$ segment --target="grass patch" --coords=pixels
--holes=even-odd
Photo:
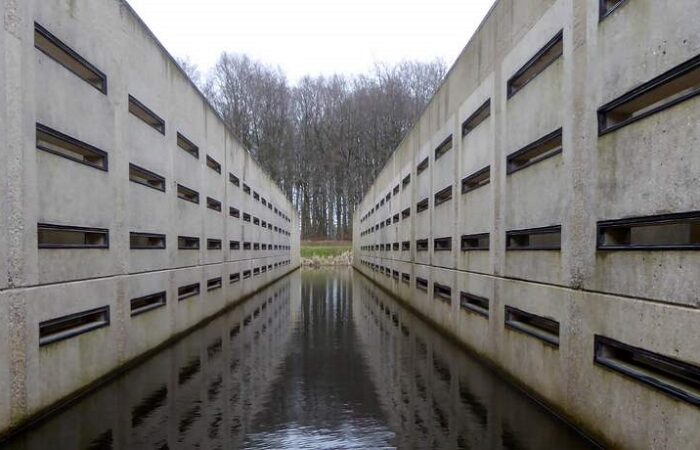
[[[312,258],[315,256],[320,258],[337,256],[352,250],[350,245],[302,245],[301,250],[301,258]]]

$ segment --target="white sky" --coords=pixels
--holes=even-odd
[[[440,56],[451,66],[495,0],[127,0],[170,52],[177,57],[189,57],[204,73],[214,64],[223,51],[242,53],[268,64],[279,65],[294,82],[307,73],[313,75],[339,73],[352,74],[364,72],[375,62],[395,62],[405,59],[427,61]]]

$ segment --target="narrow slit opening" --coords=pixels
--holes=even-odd
[[[505,306],[505,322],[506,326],[514,330],[531,336],[539,339],[550,345],[557,347],[559,346],[559,335],[560,325],[556,320],[546,317],[540,316],[514,308],[509,306]]]
[[[130,235],[130,249],[166,249],[166,236],[162,234],[131,232]]]
[[[521,149],[511,154],[507,158],[507,174],[511,174],[515,172],[554,156],[562,152],[562,129],[558,129]]]
[[[129,168],[129,177],[130,181],[164,192],[166,189],[165,178],[152,172],[130,163]]]
[[[129,112],[160,133],[165,135],[165,121],[162,119],[152,111],[131,95],[129,95],[129,104],[128,106]]]
[[[44,321],[39,324],[39,345],[42,346],[70,338],[110,325],[110,306],[105,306],[90,310],[64,316],[54,319]]]
[[[38,234],[38,247],[45,249],[105,249],[109,248],[109,231],[104,229],[57,225],[51,224],[38,224],[37,228]]]
[[[36,48],[51,58],[102,93],[107,95],[107,79],[106,75],[39,24],[35,22],[34,27],[34,44]]]
[[[180,133],[178,131],[177,136],[177,144],[180,148],[188,153],[192,156],[198,159],[199,157],[199,148],[188,139]]]
[[[108,155],[104,151],[40,124],[36,124],[36,148],[98,169],[108,171]]]
[[[472,191],[477,189],[490,183],[490,166],[485,167],[485,168],[478,171],[473,174],[466,177],[462,180],[462,193],[465,194]]]
[[[490,99],[488,99],[469,117],[463,122],[462,127],[462,136],[465,136],[490,117]]]
[[[178,249],[183,250],[196,250],[200,248],[200,239],[197,237],[178,236]]]

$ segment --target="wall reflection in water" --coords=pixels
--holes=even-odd
[[[351,269],[296,272],[225,314],[8,444],[11,449],[158,449],[193,448],[210,449],[385,448],[486,448],[490,449],[587,448],[587,442],[412,315]]]
[[[9,443],[10,449],[95,449],[240,448],[255,418],[267,400],[270,385],[276,376],[287,349],[292,328],[291,311],[298,308],[299,277],[288,277],[258,294],[243,304],[216,319],[107,385],[79,401],[66,410]],[[296,288],[295,300],[290,294]]]
[[[591,448],[592,444],[558,420],[519,391],[499,378],[494,373],[439,334],[363,277],[357,273],[354,283],[353,319],[363,344],[363,350],[383,408],[387,413],[389,425],[396,433],[394,444],[400,448],[549,449],[574,449]]]

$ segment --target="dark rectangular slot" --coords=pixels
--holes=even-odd
[[[199,194],[195,191],[180,184],[177,184],[177,194],[178,198],[197,204],[199,203]]]
[[[222,241],[219,239],[207,239],[207,249],[210,250],[220,250],[222,247]]]
[[[490,99],[487,99],[476,111],[463,122],[462,127],[462,136],[465,136],[483,122],[490,116]]]
[[[460,308],[466,311],[473,312],[488,318],[489,316],[489,299],[471,294],[463,291],[460,294]]]
[[[410,283],[410,274],[406,273],[402,273],[401,277],[401,281],[407,284]]]
[[[267,268],[266,266],[262,266],[261,269],[261,273],[265,273],[267,272]]]
[[[482,234],[464,235],[461,238],[461,251],[484,250],[489,250],[490,244],[490,233],[480,233]]]
[[[130,249],[166,249],[166,236],[162,234],[144,233],[136,232],[130,232]]]
[[[178,301],[179,301],[198,295],[200,292],[200,283],[194,283],[189,285],[183,286],[178,288]]]
[[[421,239],[416,241],[416,248],[417,252],[428,251],[429,247],[428,243],[428,239]]]
[[[599,13],[599,19],[602,20],[611,14],[616,10],[623,4],[627,1],[625,0],[600,0]]]
[[[433,283],[433,293],[434,297],[443,301],[446,301],[448,304],[451,303],[451,291],[452,293],[451,287],[438,283]]]
[[[129,164],[129,177],[130,181],[155,189],[164,192],[166,189],[165,178],[163,177],[133,164]]]
[[[106,75],[52,34],[40,25],[35,22],[34,27],[34,44],[36,48],[57,62],[102,93],[107,95],[107,79]]]
[[[490,166],[488,166],[466,177],[462,181],[462,193],[464,194],[479,188],[486,185],[490,183]]]
[[[166,305],[166,291],[160,292],[132,299],[130,301],[130,309],[132,317],[161,307]]]
[[[435,194],[434,197],[434,205],[435,207],[452,199],[452,186],[448,186]]]
[[[429,200],[430,199],[426,198],[417,203],[416,210],[417,214],[427,210],[429,207]]]
[[[416,289],[422,290],[423,291],[427,291],[428,289],[428,280],[420,277],[416,277]]]
[[[232,217],[236,218],[240,218],[240,212],[237,208],[231,207],[229,207],[229,215]]]
[[[200,248],[200,239],[197,237],[178,236],[178,249],[185,250],[196,250]]]
[[[597,249],[602,250],[700,250],[700,211],[693,212],[604,221],[598,223],[598,236]]]
[[[38,224],[38,248],[47,249],[105,249],[109,248],[109,231],[105,229],[47,224]]]
[[[388,218],[387,220],[386,218],[385,224],[386,226],[390,226],[392,222],[390,218]]]
[[[506,234],[506,250],[559,250],[561,247],[561,226],[551,226],[549,227],[537,228],[524,230],[508,231]]]
[[[521,149],[507,156],[507,174],[511,174],[517,171],[525,168],[558,154],[562,152],[562,130],[561,128],[543,137]]]
[[[251,272],[250,270],[246,270],[244,271],[243,272],[243,279],[249,279],[251,276]]]
[[[399,279],[399,272],[397,270],[393,270],[392,273],[392,277],[397,280]]]
[[[251,248],[251,243],[249,242],[244,242],[243,245],[243,249],[246,250],[250,250]]]
[[[557,347],[559,346],[560,323],[553,319],[526,312],[510,306],[505,306],[505,323],[506,327],[539,339],[550,345]]]
[[[80,335],[81,334],[104,327],[109,326],[110,322],[110,306],[104,306],[90,310],[64,316],[39,323],[39,345],[42,346]]]
[[[451,237],[445,237],[441,238],[436,238],[433,240],[434,246],[434,250],[437,251],[451,251],[452,247],[452,241]]]
[[[392,244],[392,250],[394,251],[398,251],[400,248],[400,244],[397,242],[396,242]]]
[[[419,175],[429,167],[429,159],[427,156],[425,159],[420,162],[417,166],[417,175]]]
[[[260,221],[258,217],[253,216],[253,224],[258,226],[260,225]]]
[[[207,291],[211,291],[213,290],[220,289],[222,286],[222,278],[220,277],[216,277],[218,278],[214,278],[207,280]]]
[[[230,248],[230,250],[240,250],[240,241],[235,241],[231,240],[229,244]]]
[[[258,193],[255,191],[253,191],[253,196],[254,200],[259,201],[260,201],[260,197]]]
[[[560,31],[520,69],[507,81],[507,95],[509,99],[559,58],[563,53],[563,31]]]
[[[207,197],[207,208],[218,212],[221,212],[221,202],[210,197]]]
[[[452,135],[451,135],[443,141],[435,150],[435,160],[439,159],[442,156],[452,149],[453,145],[453,142]]]
[[[391,197],[391,193],[388,193],[385,198],[386,202],[388,203],[390,201]]]
[[[253,250],[260,250],[260,244],[256,242],[257,243],[253,243]]]
[[[666,394],[700,407],[700,367],[671,357],[633,346],[599,335],[594,335],[595,363],[660,391]]]
[[[99,169],[104,171],[108,171],[108,154],[102,150],[38,123],[36,125],[36,148],[80,163],[85,165]]]
[[[152,111],[131,95],[129,95],[129,104],[128,106],[129,112],[140,119],[145,123],[164,135],[165,133],[165,121],[162,119]]]
[[[245,213],[244,211],[243,216],[243,220],[246,222],[251,222],[251,217],[249,213]]]
[[[401,245],[401,250],[404,251],[409,251],[410,249],[410,241],[403,241]]]
[[[598,112],[599,134],[603,135],[645,118],[697,96],[700,92],[700,54],[690,60],[637,87],[629,92],[599,108]]]
[[[206,166],[218,173],[221,174],[221,164],[211,157],[211,156],[207,155],[206,160]]]
[[[267,206],[267,202],[265,198],[261,197],[261,202],[263,206]]]
[[[253,276],[257,276],[260,275],[260,268],[258,267],[253,269]]]
[[[244,193],[245,193],[249,195],[251,194],[251,190],[249,186],[248,185],[244,183],[243,185],[243,189]]]
[[[402,181],[402,188],[405,189],[410,183],[411,179],[411,175],[409,174],[405,176]]]
[[[394,196],[398,195],[400,191],[400,187],[398,184],[393,188],[393,192]]]
[[[240,180],[238,177],[231,173],[229,173],[229,181],[235,186],[239,187],[240,185]]]
[[[177,144],[180,148],[188,153],[192,156],[198,159],[199,157],[199,148],[193,143],[188,139],[180,133],[178,131],[177,136]]]
[[[398,213],[394,215],[392,221],[395,224],[399,222],[399,215]]]

